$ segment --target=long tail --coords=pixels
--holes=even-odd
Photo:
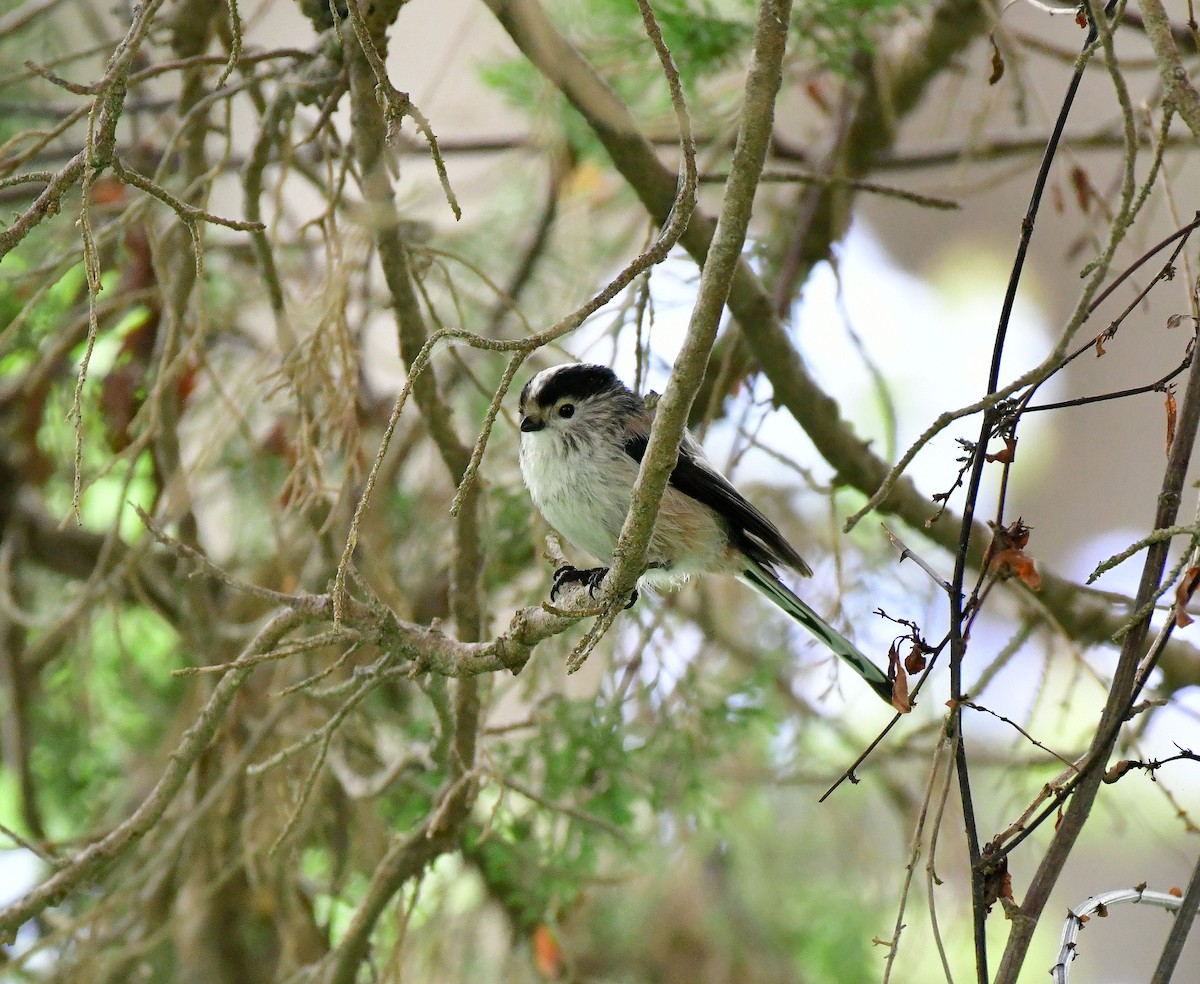
[[[888,704],[892,703],[892,685],[885,673],[881,670],[801,599],[791,591],[772,573],[756,566],[750,566],[742,574],[743,579],[788,614],[852,667],[857,674]]]

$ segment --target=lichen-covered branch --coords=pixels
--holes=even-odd
[[[838,482],[870,496],[879,488],[890,468],[844,418],[836,399],[818,386],[776,314],[770,294],[748,263],[740,262],[731,286],[728,305],[780,404],[791,413],[835,472]],[[488,5],[522,51],[587,120],[615,164],[652,216],[661,220],[669,213],[674,187],[673,175],[659,160],[652,143],[641,134],[628,108],[556,29],[537,4],[519,0],[488,0]],[[975,38],[985,22],[975,0],[945,0],[930,9],[925,36],[915,35],[905,49],[910,53],[887,72],[892,88],[875,92],[875,100],[909,110],[933,77]],[[1123,621],[1123,614],[1113,612],[1110,599],[1042,569],[1042,590],[1032,612],[1043,606],[1070,637],[1086,645],[1108,643]],[[926,525],[932,511],[931,501],[907,477],[901,476],[877,509],[897,517],[950,552],[957,550],[960,518],[948,511],[936,525]],[[1170,644],[1163,671],[1180,684],[1200,682],[1200,655],[1192,645],[1176,640]],[[712,218],[697,210],[680,242],[703,265],[715,230]],[[969,550],[969,562],[978,569],[991,534],[981,521],[974,525]],[[886,155],[895,135],[895,117],[886,127],[872,132],[867,144],[877,158]],[[866,100],[859,106],[863,119],[879,120],[891,112]],[[858,156],[856,167],[867,173],[872,156]],[[809,252],[824,255],[815,245]]]
[[[221,678],[201,711],[184,734],[168,761],[167,767],[148,795],[129,817],[105,836],[73,856],[35,889],[0,910],[0,942],[11,943],[20,926],[47,908],[56,904],[87,880],[93,878],[106,866],[120,859],[126,851],[157,824],[182,788],[192,768],[209,743],[252,669],[246,667],[230,671]],[[245,651],[249,654],[263,652],[274,646],[280,637],[301,620],[299,612],[285,610],[278,613],[258,634]]]
[[[664,393],[656,406],[655,419],[633,491],[631,506],[614,552],[613,569],[606,585],[607,608],[573,656],[576,666],[588,647],[606,628],[644,570],[646,552],[663,494],[675,465],[692,404],[700,388],[747,233],[759,180],[769,148],[791,7],[789,0],[764,0],[759,5],[752,60],[745,85],[741,121],[719,219],[703,270],[687,333]]]

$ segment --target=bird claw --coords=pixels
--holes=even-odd
[[[590,597],[594,598],[596,590],[601,584],[609,569],[605,567],[586,569],[581,569],[568,565],[564,565],[555,571],[550,597],[552,602],[557,600],[558,594],[567,586],[573,584],[586,584],[588,588]]]
[[[588,569],[579,569],[569,565],[560,566],[555,572],[550,595],[551,602],[556,601],[559,594],[565,587],[571,584],[587,584],[589,596],[594,599],[596,594],[609,570],[606,566]],[[636,588],[632,593],[628,602],[625,606],[626,611],[635,604],[638,598],[638,592]]]

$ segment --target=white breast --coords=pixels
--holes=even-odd
[[[550,524],[576,547],[587,552],[603,563],[609,563],[628,508],[630,493],[636,474],[636,463],[618,447],[615,454],[587,446],[579,446],[548,430],[521,434],[520,463],[523,476],[535,505]]]
[[[600,440],[586,445],[578,434],[567,436],[549,429],[520,435],[520,463],[523,476],[535,505],[550,524],[575,546],[608,565],[627,513],[638,465],[615,440]],[[674,489],[667,489],[646,559],[651,568],[643,581],[666,588],[701,572],[736,572],[737,564],[729,561],[725,528],[714,512]]]

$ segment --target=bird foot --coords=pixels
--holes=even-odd
[[[556,601],[559,593],[567,586],[571,584],[587,584],[589,596],[594,599],[596,594],[609,570],[606,566],[588,569],[579,569],[569,565],[564,565],[555,571],[553,583],[550,594],[551,603]],[[628,602],[625,606],[626,610],[632,607],[638,599],[638,592],[636,588],[632,593]]]

